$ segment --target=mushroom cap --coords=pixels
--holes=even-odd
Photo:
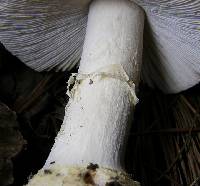
[[[159,88],[168,93],[175,93],[189,88],[200,82],[200,0],[178,0],[180,1],[172,0],[137,0],[138,4],[143,7],[147,15],[144,33],[143,65],[142,78],[150,85]]]
[[[81,56],[87,22],[88,6],[91,0],[48,0],[44,1],[26,0],[1,0],[0,9],[0,40],[9,51],[25,63],[25,64],[38,71],[54,69],[71,70],[79,61]],[[170,93],[178,92],[189,88],[196,84],[200,81],[200,0],[185,0],[181,1],[169,0],[135,0],[146,12],[146,20],[144,34],[144,41],[143,60],[142,77],[150,86],[159,88],[165,92]]]
[[[54,68],[65,70],[69,70],[77,64],[81,56],[87,22],[88,4],[89,0],[37,0],[1,0],[0,9],[0,41],[11,53],[17,57],[28,66],[38,71],[46,70],[50,70]]]

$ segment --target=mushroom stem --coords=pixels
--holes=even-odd
[[[86,32],[86,36],[79,71],[76,76],[75,85],[69,93],[70,97],[69,103],[66,107],[66,111],[64,121],[51,152],[43,169],[50,169],[53,161],[55,165],[71,167],[82,167],[91,163],[98,164],[98,166],[120,171],[124,170],[124,159],[125,147],[131,122],[133,115],[134,107],[137,101],[135,94],[134,84],[138,84],[140,71],[142,48],[143,28],[144,16],[142,10],[135,4],[127,0],[96,0],[91,3],[88,18],[88,22]]]

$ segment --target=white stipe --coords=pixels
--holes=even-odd
[[[55,143],[47,160],[44,168],[50,167],[52,161],[59,165],[76,166],[85,165],[89,163],[93,163],[113,169],[120,170],[124,168],[124,156],[126,143],[135,105],[138,101],[135,94],[135,88],[134,84],[138,84],[142,54],[143,28],[144,16],[143,11],[135,4],[127,0],[95,0],[90,6],[85,40],[81,59],[78,74],[74,74],[69,80],[69,86],[74,83],[74,76],[76,76],[75,86],[67,92],[70,98],[66,108],[65,117],[60,131],[55,141]]]

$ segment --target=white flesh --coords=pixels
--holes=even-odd
[[[49,167],[52,161],[59,165],[70,166],[81,166],[91,163],[95,163],[101,166],[118,170],[123,169],[123,162],[126,140],[128,136],[129,127],[130,122],[133,116],[134,104],[136,99],[131,91],[131,84],[126,75],[136,84],[139,82],[139,74],[141,62],[143,27],[144,15],[140,8],[132,2],[125,0],[94,0],[90,7],[85,41],[79,70],[79,74],[91,74],[89,75],[81,76],[83,80],[76,86],[67,106],[63,125],[45,165],[45,169]]]

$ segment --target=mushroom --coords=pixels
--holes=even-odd
[[[66,109],[64,121],[51,152],[43,168],[30,181],[28,185],[123,185],[137,185],[124,170],[124,158],[125,146],[135,105],[138,101],[134,91],[138,84],[140,73],[142,73],[142,78],[151,86],[156,86],[168,93],[175,93],[186,89],[198,83],[200,79],[200,35],[199,12],[200,4],[198,0],[194,1],[150,1],[145,0],[132,2],[128,0],[107,0],[81,1],[51,0],[43,2],[37,1],[25,1],[12,0],[12,2],[3,1],[0,6],[0,19],[1,23],[0,40],[6,47],[10,51],[29,66],[39,71],[53,68],[66,70],[71,68],[78,63],[81,55],[79,70],[77,74],[73,74],[68,83],[68,93],[70,99]],[[143,65],[141,71],[144,14],[141,6],[144,10],[147,18],[144,28],[144,40]],[[86,23],[87,21],[86,35],[84,39]],[[89,8],[88,21],[87,20],[88,4]]]

